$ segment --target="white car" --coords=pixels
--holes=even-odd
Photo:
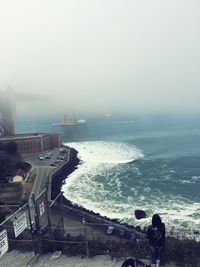
[[[109,235],[112,235],[114,231],[114,226],[110,225],[109,225],[106,233]]]
[[[39,155],[39,159],[41,160],[45,160],[45,159],[44,155]]]

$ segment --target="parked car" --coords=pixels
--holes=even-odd
[[[59,152],[62,153],[66,153],[67,149],[65,147],[61,147],[60,149],[59,147]]]
[[[47,152],[45,155],[45,159],[50,159],[52,155],[52,152]]]
[[[60,160],[65,160],[65,155],[61,154],[58,156],[59,161]]]
[[[108,235],[112,235],[114,232],[114,226],[110,225],[109,225],[106,232]]]
[[[45,160],[45,159],[44,155],[40,154],[42,155],[39,155],[39,159],[41,160]]]

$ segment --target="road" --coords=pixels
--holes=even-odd
[[[30,211],[31,215],[31,219],[34,223],[35,221],[35,211],[33,202],[32,198],[33,194],[36,200],[47,187],[49,180],[49,175],[55,170],[61,166],[68,161],[70,152],[70,150],[67,150],[66,160],[62,161],[58,161],[59,151],[59,149],[55,149],[52,151],[52,155],[50,159],[40,160],[39,158],[39,154],[25,156],[25,160],[29,161],[32,165],[33,171],[35,171],[36,175],[31,192],[29,200]],[[43,216],[39,216],[39,217],[41,221],[41,226],[42,226],[44,220],[44,224],[46,224],[47,218],[46,219],[47,213],[45,212]],[[43,202],[45,202],[45,195],[43,195],[38,200],[40,204],[37,205],[39,205]],[[40,206],[38,206],[39,211],[40,213]]]
[[[60,153],[58,149],[54,149],[52,152],[52,155],[50,159],[40,160],[39,158],[39,154],[31,155],[26,156],[25,159],[31,163],[33,167],[36,171],[36,176],[32,190],[31,195],[31,197],[34,193],[35,198],[45,189],[48,182],[48,177],[51,172],[63,164],[63,163],[68,161],[69,159],[69,154],[71,153],[67,149],[66,158],[64,161],[58,160],[59,153]]]
[[[39,166],[36,168],[37,174],[33,187],[32,192],[32,194],[34,194],[36,198],[46,187],[46,185],[48,181],[48,177],[50,173],[54,167],[48,166]]]

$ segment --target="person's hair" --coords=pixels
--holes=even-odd
[[[152,223],[153,227],[159,227],[162,223],[161,217],[157,214],[154,214],[152,218]]]
[[[131,259],[127,259],[121,266],[122,267],[134,266],[133,267],[135,266],[135,260]]]
[[[121,267],[125,267],[132,266],[132,267],[137,266],[147,266],[147,267],[150,265],[144,264],[142,261],[135,259],[136,260],[132,259],[127,259],[121,266]]]

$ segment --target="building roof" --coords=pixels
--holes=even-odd
[[[50,135],[60,135],[57,133],[26,133],[24,134],[17,134],[9,136],[0,136],[0,141],[6,141],[13,140],[28,139],[33,138],[42,137]]]

